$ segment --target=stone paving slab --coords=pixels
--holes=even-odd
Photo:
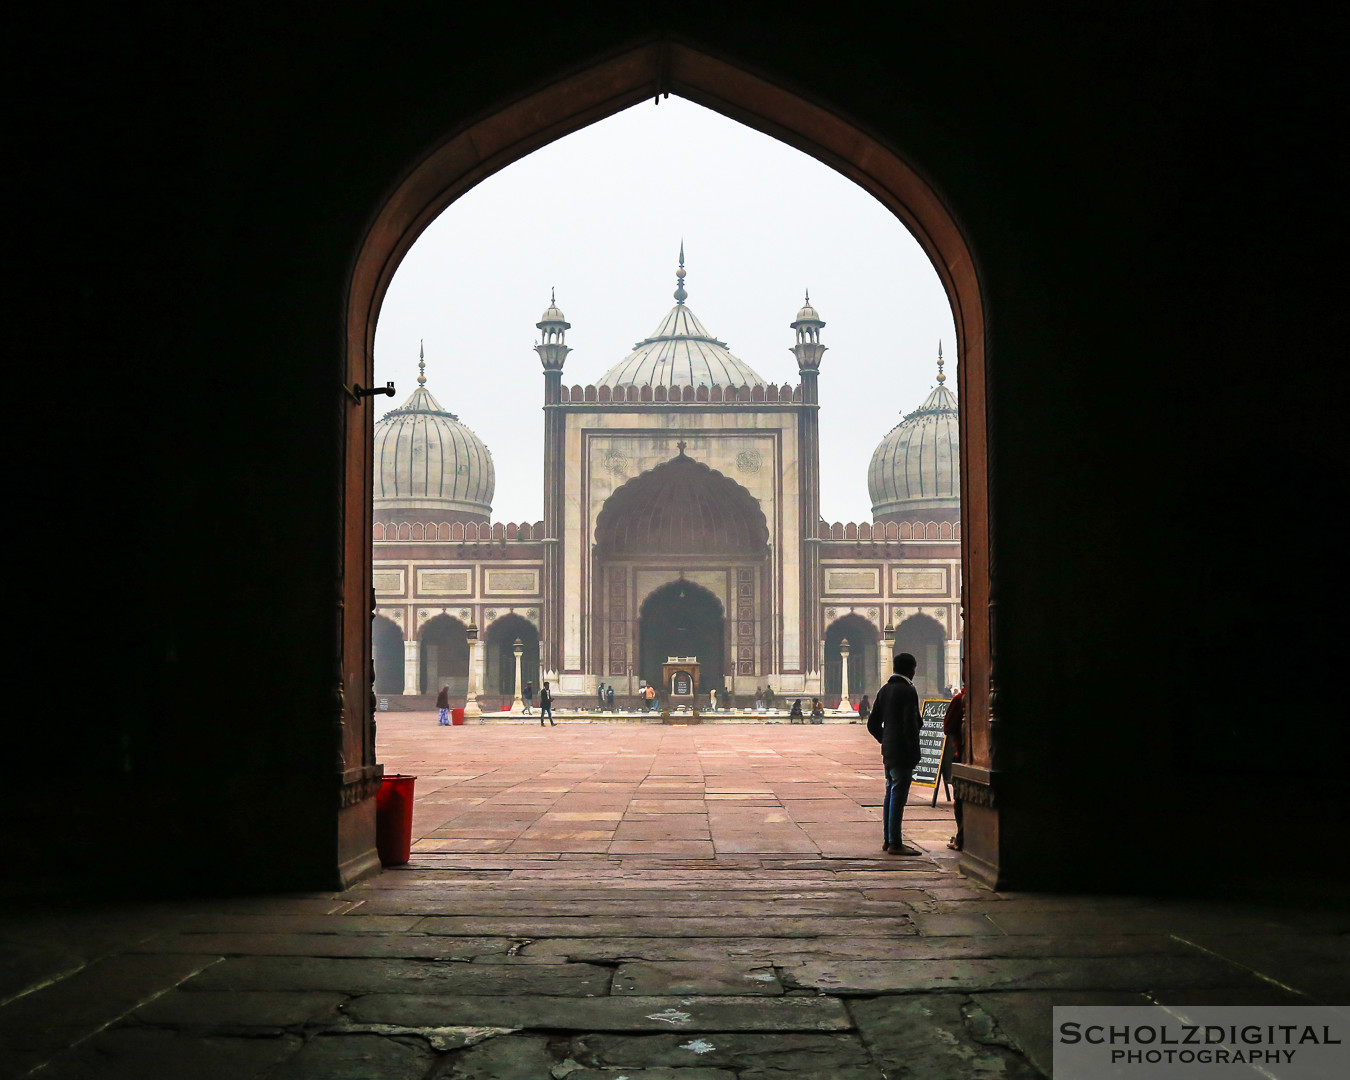
[[[463,917],[427,916],[416,927],[418,933],[463,936],[556,937],[678,937],[687,936],[743,938],[766,932],[770,921],[762,918],[677,917],[653,916],[603,916],[571,918]],[[778,937],[805,938],[825,936],[886,936],[917,933],[912,917],[899,916],[887,918],[833,918],[824,916],[774,918],[771,931]]]
[[[758,1031],[769,1032],[850,1030],[853,1026],[841,1002],[827,997],[729,997],[701,996],[657,997],[638,996],[573,999],[538,996],[468,997],[444,995],[374,994],[349,1000],[342,1011],[356,1022],[408,1025],[478,1025],[586,1031]]]
[[[511,938],[430,936],[405,934],[298,934],[195,933],[162,935],[138,943],[129,951],[147,953],[213,953],[223,957],[240,956],[386,957],[461,960],[492,954],[504,954],[516,944]]]
[[[782,978],[786,988],[807,988],[838,995],[873,995],[956,990],[967,992],[990,990],[1092,990],[1117,989],[1145,991],[1165,987],[1195,988],[1239,985],[1250,980],[1227,964],[1204,957],[1163,956],[1069,957],[871,961],[819,960],[797,965],[783,965]]]
[[[609,993],[612,970],[604,967],[572,963],[532,966],[478,966],[459,961],[411,960],[400,958],[239,957],[219,963],[182,984],[183,990],[278,990],[291,991],[328,990],[346,994],[399,993],[501,996],[519,994],[590,997]]]
[[[711,960],[698,962],[631,962],[620,965],[614,973],[611,993],[615,995],[658,996],[699,995],[782,996],[784,989],[772,967],[762,964]]]
[[[718,1031],[692,1038],[687,1034],[667,1034],[639,1036],[615,1034],[588,1034],[571,1040],[570,1057],[585,1066],[625,1071],[636,1068],[717,1068],[737,1070],[740,1076],[753,1075],[741,1070],[755,1070],[765,1076],[839,1077],[843,1080],[884,1080],[859,1039],[855,1035],[789,1033],[761,1034]]]
[[[50,1060],[39,1075],[45,1080],[219,1080],[238,1080],[259,1075],[302,1048],[302,1039],[294,1035],[280,1035],[270,1038],[246,1037],[198,1037],[174,1031],[142,1028],[122,1028],[103,1032]],[[330,1073],[331,1080],[340,1080],[339,1074]]]
[[[1008,1080],[1040,1080],[1042,1074],[1023,1052],[964,994],[936,995],[917,994],[857,1001],[849,1008],[868,1051],[888,1076],[973,1078],[998,1077]]]
[[[137,1008],[133,1016],[142,1023],[159,1026],[187,1027],[207,1032],[228,1032],[244,1028],[275,1030],[337,1018],[337,1007],[346,997],[345,993],[314,991],[219,991],[174,989]]]

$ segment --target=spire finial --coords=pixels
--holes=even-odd
[[[417,381],[419,387],[424,387],[426,383],[425,370],[424,347],[424,342],[419,340],[419,375]]]
[[[687,292],[684,288],[684,280],[686,276],[686,271],[684,267],[685,258],[683,244],[681,239],[679,258],[679,265],[676,272],[677,282],[677,287],[673,295],[678,304],[682,305],[687,298]]]
[[[805,291],[805,302],[804,306],[810,307],[809,286]]]
[[[940,386],[945,383],[946,377],[943,371],[944,363],[942,351],[942,345],[940,340],[938,351],[938,370],[937,381]]]
[[[551,300],[550,302],[551,306],[556,306],[556,287],[551,287]]]

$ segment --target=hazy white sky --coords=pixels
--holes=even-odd
[[[396,382],[395,399],[376,399],[381,410],[401,405],[415,387],[419,339],[425,339],[428,389],[487,443],[497,468],[493,520],[534,521],[542,518],[542,373],[533,347],[552,286],[569,322],[566,384],[595,382],[657,326],[672,305],[680,240],[686,251],[688,305],[712,334],[769,381],[797,383],[791,324],[807,289],[825,324],[820,382],[822,516],[829,521],[871,521],[866,471],[876,443],[935,386],[937,346],[942,341],[949,387],[956,389],[953,320],[938,278],[916,242],[898,221],[868,194],[825,165],[767,136],[692,103],[674,97],[634,107],[546,147],[496,174],[452,204],[418,239],[392,280],[378,323],[375,346],[376,380]]]

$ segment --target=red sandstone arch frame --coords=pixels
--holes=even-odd
[[[955,321],[960,389],[962,536],[965,648],[974,763],[988,767],[991,658],[991,572],[986,410],[985,318],[975,262],[961,229],[937,192],[899,153],[838,112],[686,42],[662,36],[592,61],[449,134],[398,181],[370,224],[352,268],[346,314],[347,384],[372,385],[374,331],[382,300],[398,264],[421,232],[456,198],[506,165],[557,139],[655,95],[673,93],[717,111],[802,150],[855,181],[892,211],[922,245],[944,286]],[[346,691],[348,763],[370,723],[356,724],[353,707],[368,696],[354,689],[369,685],[371,466],[372,402],[345,404],[346,454],[342,669]]]

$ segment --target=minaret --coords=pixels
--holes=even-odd
[[[798,362],[802,393],[798,424],[798,457],[800,532],[802,538],[801,579],[800,583],[802,660],[803,668],[814,675],[818,683],[807,692],[819,692],[824,689],[818,682],[823,665],[820,595],[821,590],[819,546],[820,494],[819,417],[818,381],[819,365],[826,347],[820,343],[820,331],[825,324],[811,304],[807,290],[804,303],[791,327],[796,331],[797,343],[791,349]]]
[[[564,414],[560,406],[562,372],[565,360],[571,349],[565,345],[565,332],[571,325],[556,304],[556,292],[552,290],[550,304],[536,326],[541,332],[541,339],[535,350],[542,364],[545,381],[544,476],[544,569],[543,600],[540,624],[542,677],[550,681],[553,694],[558,694],[562,659],[563,624],[565,593],[561,547],[565,470],[565,431]]]

